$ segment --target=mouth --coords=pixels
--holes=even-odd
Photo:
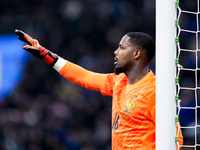
[[[114,63],[115,67],[117,65],[117,61],[118,61],[117,57],[115,55],[114,60],[115,60]]]

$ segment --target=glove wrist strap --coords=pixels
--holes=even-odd
[[[54,59],[47,54],[44,58],[43,60],[49,65],[51,65],[54,61]]]
[[[45,57],[43,59],[48,65],[53,66],[54,66],[54,65],[57,61],[58,60],[58,56],[55,54],[49,51]]]

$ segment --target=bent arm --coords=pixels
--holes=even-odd
[[[104,89],[106,77],[106,74],[95,73],[91,71],[89,71],[77,65],[63,59],[64,58],[59,57],[59,58],[55,65],[54,64],[54,69],[58,71],[62,76],[66,78],[72,82],[88,89],[96,90],[97,91],[101,91],[101,89]]]

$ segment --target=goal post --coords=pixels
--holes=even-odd
[[[176,110],[175,93],[176,87],[175,83],[176,67],[175,63],[176,53],[176,42],[175,44],[176,30],[175,22],[176,16],[176,11],[175,0],[156,0],[156,150],[175,150],[176,148],[175,140],[176,132],[176,126],[175,122]]]

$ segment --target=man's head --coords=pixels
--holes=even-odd
[[[114,52],[115,56],[115,73],[118,74],[122,72],[126,72],[133,68],[135,66],[140,63],[140,65],[148,65],[155,54],[155,46],[153,38],[149,35],[145,33],[139,32],[129,32],[123,37],[122,38],[119,44],[119,45],[118,49]]]

